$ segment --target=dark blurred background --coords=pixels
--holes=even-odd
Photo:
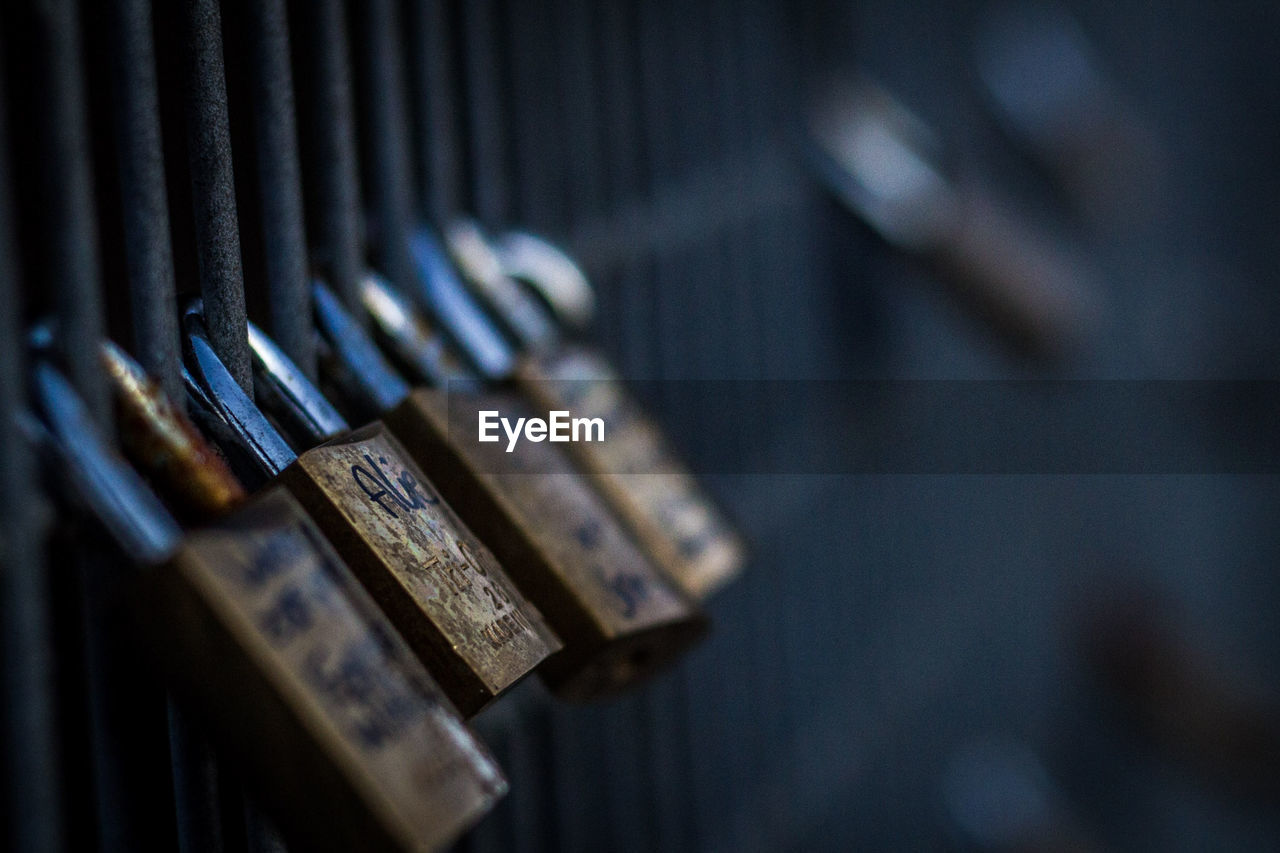
[[[978,37],[998,10],[988,3],[871,1],[845,4],[685,3],[597,4],[560,15],[504,10],[513,81],[508,103],[508,209],[493,212],[564,240],[585,263],[602,297],[599,339],[632,378],[1275,378],[1276,370],[1277,75],[1273,49],[1280,13],[1272,3],[1065,3],[1127,116],[1147,132],[1160,186],[1110,218],[1085,216],[993,115],[979,75]],[[1242,726],[1235,704],[1274,721],[1279,497],[1274,476],[777,476],[721,476],[714,484],[747,530],[755,553],[749,573],[712,603],[716,633],[679,671],[642,695],[599,710],[551,710],[548,731],[512,742],[534,779],[551,756],[550,785],[516,784],[505,814],[476,832],[478,846],[506,826],[500,846],[625,849],[1275,849],[1280,834],[1274,773],[1206,760],[1196,738],[1149,708],[1219,707],[1191,731],[1229,732]],[[935,130],[956,161],[1094,264],[1108,309],[1094,336],[1069,359],[1049,368],[1019,359],[926,273],[886,247],[807,175],[795,141],[809,87],[857,69],[869,72]],[[788,434],[788,412],[765,407],[742,439],[746,455],[789,441],[844,441],[839,422],[817,439]],[[700,443],[732,440],[698,429],[707,412],[653,401],[655,411],[696,461]],[[1275,756],[1270,734],[1244,753]],[[602,764],[609,784],[590,784]]]
[[[1047,14],[1072,49],[1087,46],[1087,75],[1062,75],[1079,60],[1033,42],[1012,75],[1033,95],[1054,87],[1086,96],[1048,136],[1070,137],[1116,175],[1108,197],[1084,196],[999,116],[980,72],[1011,17],[1041,6],[911,0],[789,4],[755,0],[472,2],[402,2],[403,37],[431,60],[409,70],[418,179],[429,211],[468,211],[492,231],[519,225],[561,243],[584,264],[601,303],[594,338],[639,385],[651,410],[695,466],[731,450],[750,474],[715,471],[708,482],[745,531],[753,556],[747,574],[711,601],[714,634],[676,669],[644,689],[597,707],[559,705],[531,680],[476,724],[511,778],[511,795],[459,845],[465,851],[620,850],[1070,849],[1259,850],[1280,848],[1277,618],[1280,614],[1280,488],[1265,474],[1001,475],[785,473],[769,463],[780,447],[874,445],[909,431],[929,458],[943,458],[965,435],[908,428],[891,393],[866,423],[854,412],[801,435],[784,397],[761,399],[734,435],[705,428],[722,399],[690,400],[673,380],[1277,379],[1277,265],[1280,6],[1269,2],[1068,2]],[[870,75],[933,130],[947,168],[1008,206],[1015,220],[1091,270],[1098,322],[1055,361],[1026,357],[926,264],[888,245],[815,176],[806,133],[811,95],[856,75]],[[21,75],[27,45],[6,45],[13,129],[40,103]],[[1113,138],[1086,121],[1100,109],[1124,131]],[[87,62],[97,124],[104,98]],[[1262,413],[1250,425],[1268,440],[1274,423]],[[1190,423],[1189,442],[1219,434]],[[14,158],[37,155],[19,139]],[[109,828],[74,838],[114,838]]]

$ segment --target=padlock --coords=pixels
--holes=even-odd
[[[600,418],[605,425],[605,442],[571,442],[568,446],[599,490],[656,562],[692,597],[701,601],[741,575],[747,554],[738,534],[669,444],[659,427],[649,418],[602,354],[583,346],[565,345],[547,354],[522,360],[515,375],[516,383],[538,409],[572,411],[575,417]]]
[[[582,344],[565,342],[545,308],[522,283],[544,295],[545,303],[560,315],[581,319],[591,304],[582,294],[587,280],[570,258],[548,243],[528,233],[514,234],[494,247],[473,225],[466,242],[467,252],[454,255],[496,317],[509,317],[506,325],[524,351],[512,374],[518,387],[541,411],[570,411],[577,417],[603,420],[605,441],[568,443],[571,454],[654,561],[691,597],[701,601],[742,573],[746,552],[738,535],[633,396],[602,354]],[[543,322],[516,319],[540,314]]]
[[[45,362],[35,364],[31,381],[42,424],[36,434],[53,454],[72,492],[104,525],[124,552],[142,567],[129,583],[142,635],[167,669],[178,690],[207,718],[212,731],[261,787],[261,797],[277,811],[290,836],[311,849],[435,850],[448,844],[487,811],[507,790],[499,768],[308,517],[282,489],[272,487],[209,526],[183,536],[178,525],[131,468],[106,447],[68,381]]]
[[[646,678],[670,662],[699,639],[706,627],[705,616],[645,555],[617,521],[606,504],[557,445],[523,442],[507,455],[500,446],[464,440],[474,432],[478,411],[496,409],[517,417],[527,404],[516,394],[481,390],[475,377],[443,387],[418,387],[383,419],[423,465],[436,474],[444,495],[503,561],[524,593],[538,605],[566,644],[541,670],[554,691],[565,698],[588,699],[614,692]],[[375,319],[375,327],[409,368],[427,359],[413,357],[415,348],[429,354],[435,345],[415,307],[377,276],[364,281],[365,304]],[[484,322],[488,334],[502,347],[492,363],[514,363],[505,343],[471,302],[469,316]],[[447,291],[464,303],[470,297],[456,280]],[[454,325],[454,337],[465,337],[466,325]]]
[[[816,98],[808,111],[808,151],[814,172],[836,198],[869,225],[886,243],[915,257],[950,285],[965,307],[1003,334],[1010,345],[1025,353],[1046,358],[1062,358],[1095,329],[1102,312],[1099,289],[1083,260],[1028,227],[987,189],[946,169],[940,141],[926,125],[877,83],[861,78],[835,82]]]
[[[459,519],[387,429],[378,421],[350,432],[345,421],[275,345],[254,326],[249,329],[259,393],[292,434],[308,436],[307,446],[327,438],[321,445],[296,455],[255,404],[239,389],[209,345],[197,306],[185,315],[188,373],[192,393],[236,434],[241,446],[252,448],[263,472],[277,478],[309,513],[465,716],[471,716],[521,679],[561,646],[538,612],[516,590],[492,554]]]

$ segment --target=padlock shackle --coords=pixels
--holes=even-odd
[[[322,393],[263,331],[250,322],[248,326],[248,335],[253,361],[256,386],[275,417],[279,418],[292,438],[305,447],[312,447],[350,431],[350,426]]]
[[[408,295],[434,319],[480,375],[485,380],[503,380],[510,376],[515,366],[515,350],[464,283],[438,237],[426,226],[421,226],[412,233],[409,246],[416,273],[413,283],[414,291]]]
[[[453,359],[442,335],[430,326],[420,310],[383,277],[373,272],[368,272],[361,281],[361,303],[371,320],[374,332],[392,355],[415,380],[437,387],[445,387],[452,383],[478,383],[478,376]]]
[[[501,260],[488,235],[475,220],[463,217],[452,220],[444,230],[445,245],[452,260],[477,301],[511,342],[520,349],[537,352],[551,348],[559,338],[560,329],[553,314],[536,295],[506,274]]]
[[[317,328],[330,349],[337,368],[334,379],[355,404],[375,416],[396,407],[410,392],[410,385],[389,364],[365,329],[361,326],[329,287],[323,281],[315,280],[311,286]]]
[[[183,318],[185,366],[183,372],[184,382],[191,399],[205,413],[229,429],[231,439],[269,476],[276,476],[296,460],[296,453],[243,390],[214,350],[203,321],[201,302],[197,299],[188,308]]]
[[[952,176],[944,164],[944,148],[933,131],[881,86],[864,76],[849,80],[833,81],[809,108],[806,137],[802,147],[811,172],[837,197],[869,223],[876,232],[891,245],[910,252],[930,251],[946,240],[959,213]]]
[[[127,555],[145,565],[158,565],[170,557],[180,545],[182,531],[173,517],[135,471],[109,447],[80,396],[64,375],[45,360],[39,359],[31,367],[31,389],[41,428],[27,429],[28,434],[47,443],[52,456],[57,459],[61,475],[75,495],[106,528]]]
[[[538,235],[520,230],[508,230],[493,240],[493,246],[505,275],[530,290],[549,308],[562,328],[579,333],[592,326],[596,311],[596,295],[593,287],[578,263],[562,249]]]
[[[136,360],[111,340],[103,340],[100,346],[100,358],[115,401],[117,427],[121,444],[129,458],[144,472],[160,494],[177,503],[200,519],[221,517],[243,503],[247,496],[243,485],[192,422],[184,410]]]

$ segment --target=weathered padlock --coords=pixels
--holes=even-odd
[[[264,472],[280,481],[310,514],[465,716],[471,716],[534,669],[561,645],[538,611],[519,594],[488,549],[470,532],[385,427],[378,421],[354,431],[272,342],[254,326],[248,331],[259,378],[255,384],[271,410],[295,435],[306,434],[308,446],[326,438],[320,446],[295,454],[258,409],[236,385],[208,343],[197,308],[186,315],[188,379],[193,394],[235,432],[242,447],[250,447]]]
[[[573,411],[573,416],[603,421],[605,441],[569,442],[568,450],[650,556],[690,596],[700,601],[735,578],[743,568],[745,553],[740,538],[621,380],[604,355],[584,345],[564,341],[555,322],[542,303],[523,284],[537,290],[556,313],[580,321],[590,312],[590,301],[582,293],[587,280],[568,257],[545,241],[526,233],[513,234],[494,246],[472,225],[450,244],[467,278],[524,352],[512,372],[518,388],[542,411]]]
[[[698,639],[705,628],[705,617],[635,544],[568,456],[552,444],[523,442],[507,455],[501,447],[463,439],[473,435],[478,411],[493,409],[517,416],[527,405],[518,395],[481,390],[475,376],[466,381],[450,381],[447,387],[418,387],[383,419],[424,466],[435,473],[447,498],[508,567],[523,592],[537,604],[564,641],[566,647],[541,669],[549,684],[563,697],[583,699],[604,695],[640,681],[674,659]],[[385,282],[372,275],[365,280],[365,304],[375,318],[377,328],[406,367],[430,363],[435,344],[417,310]],[[479,347],[492,364],[513,363],[509,349],[455,278],[448,291],[485,327],[487,336]],[[454,336],[465,339],[467,326],[454,324]],[[427,371],[419,371],[418,379],[429,379]]]
[[[808,110],[809,155],[814,172],[830,191],[887,243],[917,258],[949,284],[966,308],[1003,334],[1009,344],[1024,353],[1051,358],[1063,357],[1093,332],[1103,312],[1099,289],[1083,259],[1031,229],[985,187],[952,174],[944,165],[940,142],[929,128],[882,87],[865,78],[835,82],[817,98]]]
[[[737,533],[671,447],[659,428],[646,414],[603,355],[583,346],[565,345],[543,355],[522,360],[515,375],[519,387],[540,409],[572,411],[578,417],[602,419],[608,439],[602,442],[572,442],[568,446],[583,469],[652,557],[691,597],[701,601],[739,576],[745,563],[745,550]]]
[[[229,752],[242,763],[291,836],[310,849],[436,850],[450,843],[504,795],[507,786],[491,756],[473,736],[436,685],[307,516],[282,489],[271,488],[209,526],[186,535],[129,466],[106,447],[68,381],[46,363],[36,363],[32,384],[42,423],[38,435],[55,456],[71,491],[106,527],[125,553],[144,568],[132,580],[141,634]]]

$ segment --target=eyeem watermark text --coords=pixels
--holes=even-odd
[[[536,417],[518,417],[513,424],[510,418],[501,417],[498,410],[481,410],[478,414],[478,441],[483,442],[500,442],[499,427],[505,433],[507,440],[506,452],[511,453],[522,436],[528,441],[541,442],[545,440],[553,442],[602,442],[604,438],[604,420],[600,418],[573,418],[568,410],[550,410],[548,420]]]

